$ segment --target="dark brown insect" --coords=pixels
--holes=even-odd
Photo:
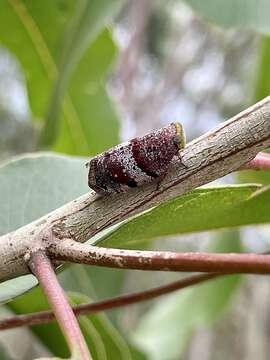
[[[180,123],[171,123],[170,125],[150,133],[142,137],[135,138],[125,143],[119,145],[106,151],[90,160],[87,164],[89,168],[88,185],[99,194],[106,195],[116,192],[117,193],[127,191],[128,188],[133,188],[152,181],[155,179],[160,180],[166,175],[170,164],[173,157],[178,154],[180,149],[184,148],[185,144],[185,138],[184,131]]]

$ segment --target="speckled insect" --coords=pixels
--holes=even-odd
[[[102,195],[108,195],[115,192],[118,193],[126,191],[129,188],[133,188],[152,181],[156,178],[158,184],[166,175],[170,164],[173,157],[178,155],[180,149],[184,148],[185,144],[185,138],[184,131],[180,123],[172,123],[167,126],[158,130],[152,132],[142,137],[135,138],[106,151],[90,160],[86,165],[89,167],[88,182],[89,187]]]

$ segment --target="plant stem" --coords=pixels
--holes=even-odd
[[[73,307],[73,311],[76,316],[81,315],[85,315],[94,313],[119,307],[126,306],[152,299],[182,289],[222,276],[221,274],[213,274],[203,274],[192,276],[158,287],[144,291],[124,295],[99,301],[87,304],[83,304]],[[6,319],[0,320],[0,330],[9,329],[16,327],[27,325],[30,326],[32,325],[43,324],[51,321],[55,319],[53,311],[42,311],[42,312],[13,316]]]
[[[240,170],[250,170],[248,169],[255,170],[270,170],[270,154],[263,152],[259,152],[254,159],[250,161],[246,164],[241,167]]]
[[[180,253],[165,251],[145,251],[105,248],[98,247],[83,243],[79,243],[69,239],[65,239],[54,243],[48,250],[51,258],[56,260],[100,266],[126,269],[149,270],[168,271],[191,272],[213,272],[223,274],[241,273],[258,274],[266,274],[270,273],[270,254],[238,253],[193,253],[189,252],[185,253]]]
[[[40,251],[31,254],[28,264],[31,270],[38,280],[50,304],[61,329],[65,337],[72,355],[75,356],[80,356],[80,359],[85,360],[90,360],[91,358],[87,345],[83,336],[76,318],[63,290],[60,285],[54,271],[52,264],[46,254]]]

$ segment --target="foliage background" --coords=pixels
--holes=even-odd
[[[86,181],[85,156],[94,155],[121,141],[139,135],[175,120],[183,122],[189,141],[253,103],[269,94],[270,28],[268,18],[270,7],[267,1],[243,0],[226,1],[216,0],[125,1],[50,0],[46,2],[27,0],[0,0],[0,160],[0,234],[8,232],[31,221],[88,191]],[[82,319],[83,331],[96,359],[221,359],[226,358],[267,359],[269,352],[269,287],[267,278],[248,276],[222,279],[165,297],[153,302]],[[112,246],[158,249],[220,251],[265,251],[269,242],[269,189],[265,189],[251,203],[249,199],[261,185],[225,186],[237,182],[269,184],[269,174],[245,172],[222,179],[214,185],[223,184],[223,188],[199,190],[174,200],[105,233],[103,237],[90,240]],[[178,274],[148,273],[91,268],[76,264],[58,274],[63,285],[70,292],[70,299],[76,303],[146,288],[178,278]],[[0,359],[27,359],[48,354],[67,356],[67,350],[56,324],[23,329],[1,333]],[[2,314],[9,312],[24,313],[48,307],[38,287],[1,307]],[[35,284],[32,276],[0,285],[1,301],[14,297]],[[59,153],[39,153],[40,149]]]

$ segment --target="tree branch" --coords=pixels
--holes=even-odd
[[[208,133],[189,143],[181,153],[181,158],[174,160],[168,174],[157,190],[155,183],[131,190],[126,193],[118,194],[106,197],[101,197],[91,192],[36,221],[14,232],[1,237],[0,260],[0,281],[22,275],[30,272],[24,260],[25,252],[41,249],[45,250],[62,239],[67,238],[80,242],[84,242],[100,231],[129,217],[172,198],[180,195],[234,171],[254,158],[259,151],[270,146],[270,96],[263,100],[222,124]]]
[[[65,337],[72,355],[75,358],[79,358],[83,360],[90,360],[91,358],[88,348],[83,336],[76,318],[62,288],[61,287],[55,274],[51,263],[48,257],[40,251],[31,254],[28,264],[33,273],[37,278],[52,308],[56,318]]]
[[[77,242],[67,239],[53,245],[48,249],[49,256],[53,259],[67,262],[126,269],[165,271],[192,272],[210,272],[224,274],[238,273],[257,274],[270,274],[270,254],[234,253],[197,253],[189,252],[181,253],[166,251],[147,251],[131,250],[108,248],[103,248]]]
[[[73,311],[76,316],[82,315],[86,315],[119,307],[126,306],[148,300],[182,289],[222,276],[219,274],[201,274],[184,278],[166,285],[143,291],[124,295],[99,301],[88,304],[82,304],[73,307]],[[43,311],[41,312],[14,316],[0,320],[0,330],[9,329],[21,326],[29,326],[47,323],[55,319],[54,315],[52,311]]]

